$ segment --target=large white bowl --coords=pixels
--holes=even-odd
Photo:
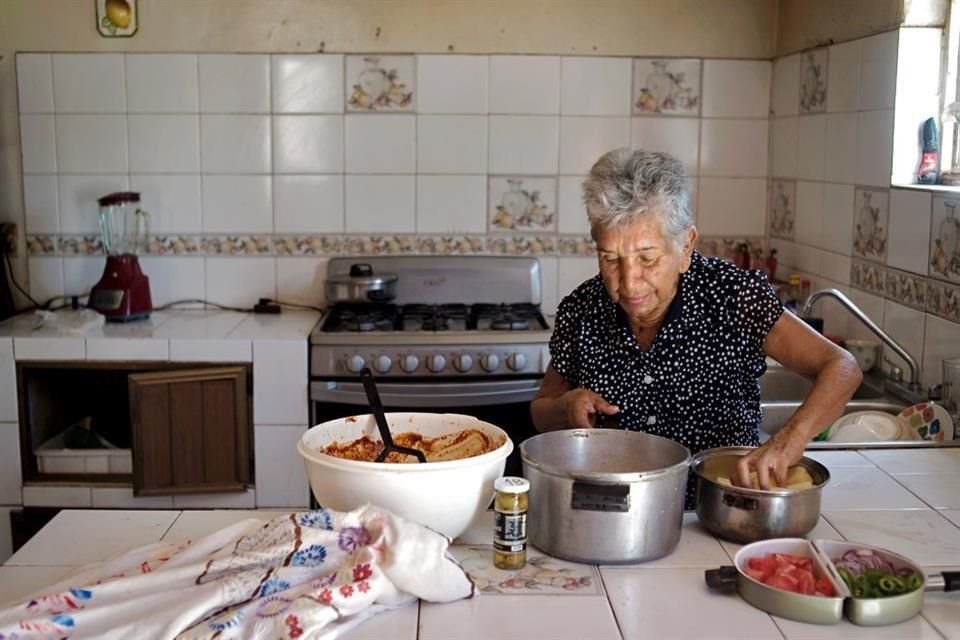
[[[453,414],[411,413],[386,413],[392,434],[412,431],[433,437],[470,428],[478,429],[503,442],[500,447],[483,455],[457,460],[421,463],[381,463],[349,460],[323,454],[319,450],[334,442],[350,442],[365,435],[378,442],[380,438],[374,417],[369,414],[348,417],[319,424],[308,430],[298,442],[298,451],[303,457],[312,492],[321,506],[340,511],[348,511],[368,503],[378,506],[454,538],[464,532],[476,516],[487,509],[494,495],[494,481],[503,474],[506,459],[515,447],[507,434],[499,427],[470,416]]]

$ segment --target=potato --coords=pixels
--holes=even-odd
[[[806,468],[800,465],[794,465],[788,469],[787,482],[785,486],[778,485],[775,478],[771,477],[771,489],[775,489],[784,488],[792,490],[802,490],[812,488],[814,484],[813,480]],[[719,475],[711,479],[719,484],[730,487],[735,486],[728,476]],[[757,471],[751,472],[751,488],[756,489],[760,489],[758,480]]]

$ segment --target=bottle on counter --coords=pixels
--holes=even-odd
[[[530,485],[529,481],[523,478],[506,476],[497,479],[494,486],[496,493],[494,501],[494,533],[493,550],[495,567],[506,570],[517,570],[523,568],[526,562],[528,494]]]
[[[922,184],[936,184],[938,179],[940,166],[939,149],[939,138],[935,118],[929,118],[921,125],[921,154],[917,176],[918,182]]]

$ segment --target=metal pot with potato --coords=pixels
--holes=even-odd
[[[805,457],[789,469],[786,486],[775,486],[768,490],[759,489],[754,473],[752,487],[735,486],[730,480],[734,475],[738,459],[754,449],[747,447],[722,447],[703,451],[694,456],[691,467],[696,479],[696,512],[701,523],[714,534],[734,542],[745,543],[772,538],[787,537],[802,537],[815,527],[820,514],[821,491],[830,479],[829,471],[822,464]]]

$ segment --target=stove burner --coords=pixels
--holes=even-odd
[[[497,304],[479,303],[471,305],[459,304],[414,304],[338,303],[330,311],[323,325],[323,332],[351,332],[360,333],[397,331],[406,333],[456,331],[527,331],[533,329],[546,329],[547,325],[537,305],[528,303],[510,304]]]
[[[425,331],[442,331],[449,330],[449,322],[447,318],[440,316],[432,316],[423,319],[422,328]]]
[[[529,330],[529,324],[526,320],[514,319],[508,315],[503,317],[495,319],[491,321],[490,328],[494,330]]]

